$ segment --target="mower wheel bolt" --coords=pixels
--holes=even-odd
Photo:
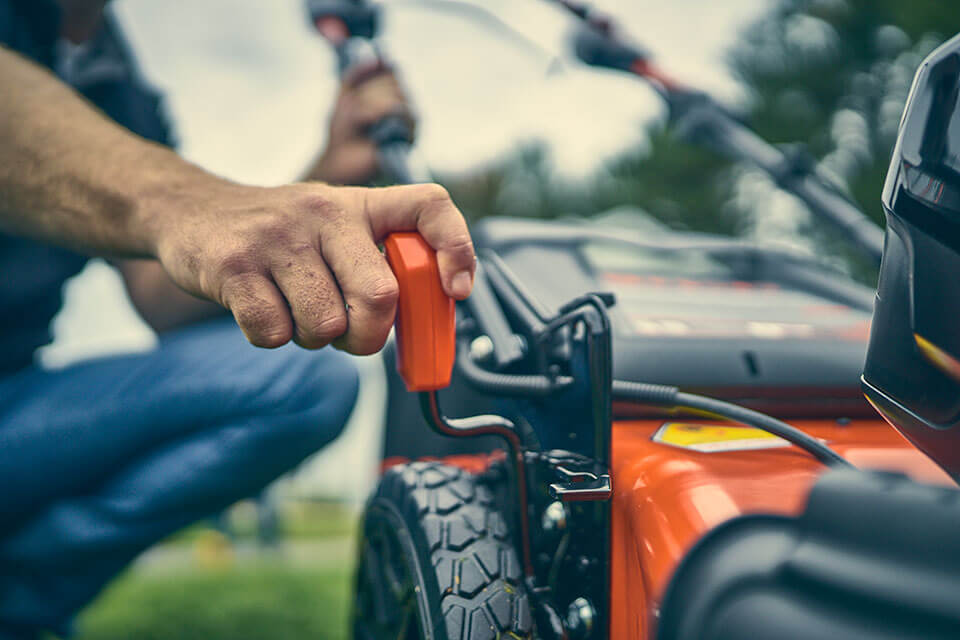
[[[596,611],[588,599],[583,597],[579,597],[569,604],[565,620],[565,624],[570,640],[586,640],[590,637],[596,621]]]

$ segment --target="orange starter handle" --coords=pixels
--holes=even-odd
[[[447,387],[450,383],[455,354],[455,314],[454,301],[443,291],[435,252],[417,232],[392,233],[384,242],[386,257],[398,281],[399,293],[395,323],[397,351],[397,369],[409,391],[431,391]]]

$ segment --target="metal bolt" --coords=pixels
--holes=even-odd
[[[596,611],[588,599],[583,597],[579,597],[569,604],[565,620],[565,626],[571,640],[585,640],[590,637],[596,620]]]
[[[472,359],[478,362],[485,362],[493,353],[493,341],[486,335],[480,335],[471,342],[470,347],[470,355]]]
[[[565,530],[567,525],[567,517],[566,508],[561,501],[554,501],[549,504],[544,511],[542,519],[542,527],[545,532],[557,532]]]

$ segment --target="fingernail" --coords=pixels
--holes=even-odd
[[[452,295],[458,298],[464,298],[468,296],[472,287],[472,277],[469,271],[462,271],[456,274],[455,274],[451,282]]]

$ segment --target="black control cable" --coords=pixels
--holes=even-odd
[[[767,415],[738,405],[696,394],[682,392],[676,387],[662,385],[615,380],[611,386],[614,399],[674,409],[687,409],[732,421],[749,425],[773,434],[803,449],[828,466],[854,468],[852,464],[823,443],[800,430],[786,423]]]
[[[704,396],[680,391],[677,387],[665,385],[614,380],[612,384],[612,399],[672,409],[689,410],[730,421],[746,424],[773,434],[805,450],[822,462],[830,466],[853,468],[852,464],[823,443],[789,424],[765,414],[735,404]],[[568,376],[560,376],[500,374],[486,370],[474,361],[470,353],[469,342],[461,339],[458,343],[457,366],[467,383],[487,393],[516,396],[543,397],[573,384],[573,379]]]

